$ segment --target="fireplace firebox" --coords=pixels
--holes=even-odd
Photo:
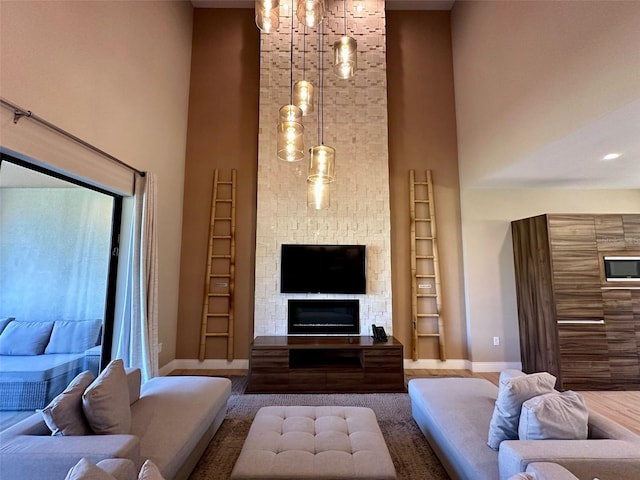
[[[288,334],[293,335],[305,334],[310,335],[324,335],[328,334],[339,335],[348,335],[359,334],[360,330],[359,311],[359,300],[288,300]]]

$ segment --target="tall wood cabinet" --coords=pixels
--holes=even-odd
[[[558,387],[565,389],[640,389],[640,282],[606,282],[602,259],[606,255],[640,255],[640,214],[581,215],[547,214],[511,222],[512,230],[522,365],[525,372],[547,371],[558,377]]]

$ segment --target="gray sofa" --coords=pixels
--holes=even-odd
[[[189,376],[156,377],[140,386],[140,371],[136,369],[127,372],[131,415],[131,428],[129,434],[62,436],[52,436],[40,413],[35,414],[4,431],[0,432],[0,470],[2,477],[26,480],[56,479],[63,480],[71,468],[83,457],[95,464],[106,459],[129,459],[135,466],[135,471],[139,470],[145,460],[149,459],[157,465],[166,480],[186,480],[225,417],[231,390],[231,381],[224,378]]]
[[[61,392],[76,375],[87,368],[97,374],[97,359],[99,359],[101,320],[38,322],[21,321],[9,318],[0,322],[0,410],[34,410],[42,408]]]
[[[499,389],[487,380],[476,378],[430,378],[410,380],[408,387],[412,408],[412,416],[416,422],[452,479],[483,480],[505,480],[526,470],[530,464],[541,462],[551,462],[560,465],[570,472],[568,479],[575,477],[582,479],[619,480],[640,478],[640,437],[619,425],[593,412],[589,412],[589,440],[504,440],[496,452],[487,445],[489,427]],[[536,476],[520,478],[544,479],[544,470]]]

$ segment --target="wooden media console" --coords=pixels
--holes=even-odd
[[[260,336],[255,338],[250,349],[250,360],[247,393],[346,393],[401,392],[405,391],[403,363],[403,345],[393,337],[389,337],[387,342],[379,342],[368,336]]]

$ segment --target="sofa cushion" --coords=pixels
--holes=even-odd
[[[85,458],[82,458],[79,462],[70,469],[65,479],[66,480],[115,480],[115,477],[106,472]]]
[[[35,322],[19,321],[13,320],[4,329],[0,335],[0,355],[39,355],[43,353],[48,342],[53,326],[53,322]]]
[[[101,325],[101,320],[85,320],[81,321],[55,321],[53,327],[50,338],[45,350],[44,354],[69,353],[81,353],[93,347],[97,344]]]
[[[111,362],[86,390],[82,397],[82,406],[91,429],[98,434],[126,434],[130,432],[131,424],[131,416],[128,383],[122,359],[116,359]]]
[[[563,440],[573,440],[586,439],[588,434],[588,413],[585,403],[580,395],[572,391],[554,392],[534,397],[523,403],[518,429],[519,439],[524,440],[546,440],[550,439]]]
[[[95,378],[92,372],[86,371],[76,376],[63,392],[54,398],[41,412],[44,420],[54,436],[88,435],[91,431],[82,408],[82,396],[87,387],[92,383]]]
[[[138,480],[164,480],[164,479],[160,472],[158,468],[152,461],[147,459],[142,466],[138,476]]]
[[[496,451],[503,440],[518,438],[518,426],[522,404],[532,397],[553,391],[555,383],[555,377],[547,372],[538,373],[520,376],[515,376],[503,379],[499,383],[499,390],[489,427],[488,438],[488,445]]]
[[[16,318],[13,317],[8,317],[4,318],[0,318],[0,334],[4,331],[5,327],[12,321]]]

